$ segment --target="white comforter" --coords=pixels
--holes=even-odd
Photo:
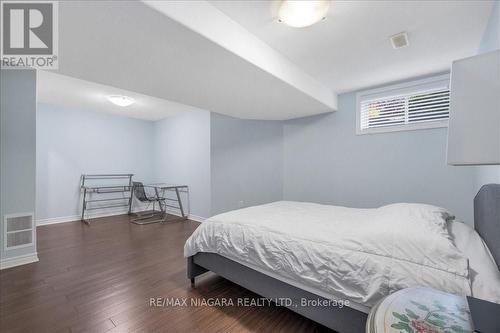
[[[446,227],[446,219],[451,216],[443,209],[432,206],[413,204],[394,204],[375,209],[357,209],[309,203],[283,201],[234,211],[215,216],[205,221],[186,242],[184,252],[186,257],[201,252],[212,252],[282,278],[315,288],[334,297],[342,297],[367,306],[372,306],[382,297],[396,290],[412,286],[423,285],[460,295],[471,295],[471,290],[468,272],[468,260],[452,243]]]

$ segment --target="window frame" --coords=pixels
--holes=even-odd
[[[371,97],[374,99],[413,93],[417,94],[420,90],[424,91],[440,85],[447,86],[450,90],[450,74],[448,73],[422,79],[413,80],[409,82],[400,83],[373,89],[365,90],[356,93],[356,135],[374,134],[392,132],[417,130],[437,128],[444,128],[448,127],[449,119],[417,123],[413,123],[401,125],[397,125],[373,128],[361,129],[361,102]]]

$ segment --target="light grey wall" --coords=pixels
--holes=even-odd
[[[215,113],[211,113],[211,179],[212,215],[239,208],[281,200],[283,195],[283,122],[273,121],[243,120],[222,115]]]
[[[145,183],[154,182],[184,183],[190,185],[190,203],[191,213],[203,217],[210,217],[210,112],[201,110],[183,113],[157,122],[153,122],[111,115],[90,110],[74,110],[48,105],[40,104],[37,116],[38,120],[37,147],[37,220],[77,218],[81,210],[81,194],[79,188],[79,178],[82,173],[134,173],[134,179]],[[112,211],[98,211],[105,214]]]
[[[154,156],[152,160],[155,181],[183,184],[189,185],[190,197],[190,214],[205,218],[210,216],[210,112],[203,110],[192,110],[154,123]]]
[[[3,218],[5,214],[35,212],[35,184],[36,162],[36,72],[32,70],[1,70],[0,92],[0,125],[1,129],[0,150],[0,208],[1,226],[0,230],[1,238],[0,255],[1,259],[36,253],[36,234],[34,241],[34,246],[4,251],[3,226]]]
[[[37,133],[36,137],[37,153],[37,220],[60,218],[76,218],[81,211],[80,175],[86,173],[134,173],[134,179],[150,182],[153,177],[153,122],[117,116],[89,110],[75,110],[43,104],[39,104],[37,114]],[[99,213],[108,212],[104,210]]]
[[[204,110],[193,110],[155,122],[151,122],[122,117],[86,110],[73,110],[41,104],[37,113],[38,124],[37,143],[37,219],[42,220],[76,218],[80,212],[81,198],[78,181],[81,173],[134,173],[135,180],[187,184],[190,189],[190,213],[199,217],[206,218],[214,214],[244,206],[259,204],[282,199],[283,175],[283,122],[242,120],[211,113]]]
[[[478,50],[478,54],[484,53],[496,50],[500,48],[500,2],[496,1],[493,7],[486,29],[484,33]],[[500,166],[478,166],[476,169],[476,191],[483,185],[489,183],[500,183]],[[500,129],[500,123],[499,125],[499,131]]]
[[[499,49],[500,47],[500,1],[495,1],[484,33],[480,42],[478,53],[483,53]]]
[[[348,93],[339,96],[339,109],[336,113],[286,121],[284,128],[284,200],[309,201],[354,207],[373,207],[396,202],[415,202],[426,203],[445,207],[469,224],[472,224],[472,201],[474,194],[474,169],[470,167],[452,167],[446,165],[446,148],[447,132],[445,128],[364,135],[355,135],[356,117],[356,93]]]

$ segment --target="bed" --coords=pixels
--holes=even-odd
[[[264,297],[272,299],[288,299],[294,302],[285,305],[296,312],[338,332],[364,332],[367,314],[371,306],[390,293],[409,286],[423,285],[459,295],[470,295],[496,302],[500,302],[500,231],[500,184],[490,184],[482,187],[474,200],[475,230],[454,220],[452,214],[439,207],[413,204],[394,204],[375,209],[360,209],[284,201],[221,214],[210,219],[197,229],[185,244],[188,267],[188,276],[194,288],[195,276],[211,271]]]

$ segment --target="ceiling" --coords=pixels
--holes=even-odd
[[[37,102],[65,107],[70,109],[89,110],[151,121],[155,121],[186,111],[190,111],[195,108],[142,94],[92,82],[44,71],[38,71],[37,78]],[[124,95],[134,99],[135,103],[126,107],[121,107],[113,104],[106,99],[111,95]]]
[[[276,21],[276,11],[280,1],[144,1],[60,1],[59,9],[59,74],[112,87],[163,100],[162,110],[157,113],[137,110],[135,117],[163,117],[173,110],[170,106],[194,107],[246,119],[282,120],[335,111],[337,94],[415,77],[449,70],[453,60],[471,56],[476,53],[492,8],[492,1],[333,1],[327,19],[307,28],[299,29],[291,28]],[[403,31],[408,31],[410,46],[397,50],[392,48],[388,37]],[[49,91],[53,99],[62,98]]]
[[[211,0],[210,3],[314,77],[337,93],[355,90],[418,76],[450,70],[453,60],[475,55],[492,9],[493,1],[332,1],[327,19],[307,28],[296,29],[277,22],[275,13],[280,1],[249,1]],[[408,31],[410,43],[408,47],[396,50],[392,48],[388,37],[403,31]]]
[[[280,120],[334,111],[336,101],[334,93],[319,83],[274,50],[228,18],[207,2],[158,2],[157,4],[172,10],[171,14],[177,12],[186,13],[191,22],[180,23],[158,10],[138,1],[64,1],[59,3],[59,69],[57,73],[77,78],[144,94],[240,118]],[[239,41],[238,46],[245,51],[254,52],[254,59],[264,53],[254,51],[263,50],[272,56],[275,66],[262,67],[216,42],[216,37],[235,36]],[[206,32],[217,24],[215,35],[205,36],[188,26],[192,22],[205,25],[196,29]],[[214,14],[211,19],[199,19],[208,12]],[[270,71],[274,68],[281,71],[281,77]],[[227,26],[233,27],[230,35]],[[246,42],[252,46],[245,49]]]

